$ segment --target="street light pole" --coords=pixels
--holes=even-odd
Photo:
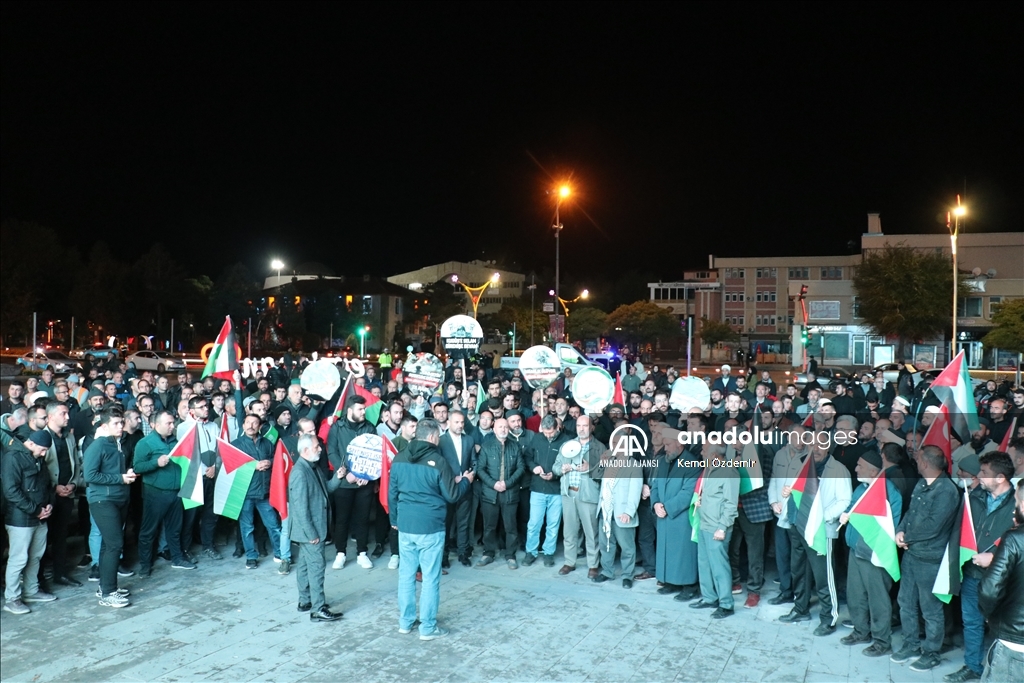
[[[947,227],[950,231],[953,271],[952,321],[952,332],[950,354],[950,362],[956,354],[957,332],[958,282],[958,262],[957,243],[959,228],[959,219],[966,214],[966,207],[961,204],[960,195],[957,195],[957,204],[947,215]],[[950,221],[950,212],[953,216],[952,224]]]
[[[534,300],[536,288],[535,275],[532,275],[532,284],[528,288],[531,292],[531,329],[530,346],[534,346],[534,330],[535,308],[535,302]]]
[[[560,236],[563,226],[560,220],[560,206],[563,200],[571,194],[571,188],[567,185],[563,185],[558,188],[556,201],[554,225],[556,244],[556,258],[554,295],[558,300],[560,289]],[[564,323],[560,332],[564,339]]]

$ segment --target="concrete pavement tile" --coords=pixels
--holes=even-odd
[[[808,671],[805,678],[805,683],[848,683],[848,677],[843,674],[832,674],[820,672]]]

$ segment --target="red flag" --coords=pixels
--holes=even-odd
[[[625,406],[626,403],[621,382],[621,375],[617,374],[615,380],[615,385],[613,394],[612,403],[617,403]]]
[[[326,444],[329,432],[332,425],[335,420],[344,415],[344,405],[351,394],[352,380],[353,375],[349,374],[339,396],[338,402],[332,414],[322,422],[319,428],[318,433],[319,438]]]
[[[272,507],[279,512],[281,520],[285,520],[288,515],[287,501],[288,483],[292,467],[292,462],[282,439],[277,439],[273,462],[269,496],[269,501]]]
[[[1009,444],[1012,437],[1016,431],[1017,417],[1015,416],[1000,445],[998,450],[1002,452],[1008,452]]]
[[[379,501],[386,512],[389,512],[389,506],[388,502],[390,473],[391,464],[397,452],[393,444],[386,436],[382,436],[382,460],[381,464],[382,468],[379,483]]]
[[[926,433],[920,444],[920,448],[930,445],[938,447],[943,453],[946,459],[948,472],[952,475],[952,461],[951,457],[952,447],[951,442],[949,412],[946,406],[942,405],[938,414]]]

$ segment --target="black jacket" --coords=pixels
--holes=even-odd
[[[555,438],[551,441],[541,433],[537,433],[533,440],[533,448],[526,454],[525,463],[527,473],[530,478],[530,491],[548,495],[560,495],[560,482],[557,476],[549,480],[545,480],[533,473],[535,467],[540,466],[546,474],[551,472],[555,459],[558,455],[562,445],[570,439],[562,433],[556,433]]]
[[[376,434],[375,427],[365,420],[359,423],[350,422],[346,417],[334,422],[329,431],[327,449],[329,461],[335,471],[342,467],[347,467],[347,447],[356,436],[363,434]],[[357,484],[349,483],[346,479],[342,479],[339,488],[358,488]]]
[[[509,501],[511,492],[515,492],[515,500],[518,500],[518,489],[520,481],[526,473],[526,469],[520,445],[511,435],[502,443],[491,433],[484,440],[478,455],[477,472],[481,487],[480,491],[483,500],[492,504],[498,501],[498,493],[492,486],[501,479],[502,463],[504,461],[504,479]]]
[[[1014,491],[1011,487],[995,510],[990,515],[987,511],[987,500],[990,494],[979,485],[969,496],[972,515],[974,522],[976,541],[979,552],[987,552],[999,538],[1013,526],[1013,520],[1015,505]],[[986,570],[976,565],[972,562],[968,562],[963,565],[963,575],[981,579]]]
[[[908,546],[907,552],[919,560],[931,563],[939,563],[945,551],[956,516],[961,513],[962,498],[959,490],[949,477],[942,475],[929,485],[924,477],[919,480],[912,493],[912,500],[906,515],[895,531],[904,533],[904,540]]]
[[[268,439],[260,436],[255,440],[243,434],[231,444],[258,462],[265,460],[273,461],[274,453],[274,447]],[[262,500],[269,498],[269,493],[272,469],[254,471],[245,498]]]
[[[979,587],[979,609],[989,622],[995,637],[1024,646],[1024,527],[1019,527],[1006,533],[997,549],[992,563],[985,572]]]
[[[35,458],[20,442],[12,445],[3,456],[2,473],[5,524],[16,527],[36,527],[42,523],[38,516],[43,507],[51,502],[51,488],[48,469],[44,465],[42,458]]]
[[[106,502],[126,503],[129,499],[129,486],[124,483],[122,476],[127,470],[124,456],[113,437],[101,437],[93,440],[85,451],[83,467],[84,479],[87,486],[87,499],[89,503]]]

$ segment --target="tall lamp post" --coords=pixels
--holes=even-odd
[[[947,212],[947,227],[950,232],[953,269],[952,325],[952,332],[950,356],[950,361],[956,355],[957,331],[958,281],[958,266],[957,243],[960,218],[968,213],[966,207],[962,205],[960,195],[957,195],[957,204],[951,211]]]
[[[496,271],[487,282],[482,285],[475,287],[471,287],[460,281],[458,275],[451,275],[451,282],[461,286],[469,295],[473,308],[473,316],[476,320],[478,307],[481,297],[487,288],[498,283],[501,275]]]
[[[532,284],[527,287],[531,293],[531,327],[530,346],[534,346],[534,330],[535,308],[535,293],[537,286],[535,280],[536,278],[534,274],[532,277]]]
[[[559,301],[560,283],[560,236],[563,226],[560,220],[560,209],[561,203],[571,195],[571,187],[567,184],[563,184],[557,189],[556,196],[556,202],[554,223],[553,228],[555,232],[556,244],[555,288],[553,294]]]
[[[555,290],[549,290],[549,295],[554,296],[561,305],[564,311],[566,322],[569,315],[568,305],[576,302],[581,299],[587,299],[589,295],[588,289],[584,289],[575,299],[567,300],[558,297]],[[567,342],[568,340],[567,332],[564,332],[564,338]]]
[[[367,332],[369,328],[366,326],[361,326],[358,331],[360,339],[360,358],[365,358],[365,337]]]
[[[281,275],[279,274],[284,267],[284,263],[279,259],[273,259],[270,265],[272,269],[276,270],[277,274],[277,279],[276,284],[279,288],[281,284],[280,279]]]

